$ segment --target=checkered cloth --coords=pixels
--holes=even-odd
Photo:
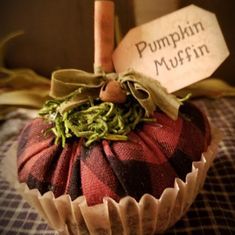
[[[224,98],[217,100],[209,100],[205,99],[196,101],[197,105],[207,113],[210,120],[213,124],[221,129],[224,134],[224,138],[220,145],[219,151],[213,165],[208,173],[204,188],[198,196],[188,212],[175,226],[168,230],[165,234],[213,234],[235,234],[235,145],[235,98]],[[42,221],[34,210],[28,206],[14,189],[9,186],[1,174],[0,181],[0,234],[23,234],[30,234],[38,235],[57,234],[48,228],[45,222]],[[10,137],[0,147],[0,162],[8,149],[15,140],[14,134],[11,139]],[[0,174],[1,172],[1,163],[0,165]]]

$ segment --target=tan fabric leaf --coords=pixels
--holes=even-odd
[[[80,94],[84,96],[83,94],[87,92],[88,89],[93,89],[95,93],[96,91],[100,89],[105,82],[105,77],[91,73],[86,72],[81,70],[71,69],[61,69],[63,70],[58,70],[54,72],[53,71],[52,77],[50,95],[51,97],[59,99],[64,99],[75,94],[77,95]]]
[[[61,104],[60,111],[61,112],[67,111],[89,100],[89,97],[98,98],[100,89],[108,80],[112,80],[114,79],[120,82],[122,87],[126,89],[127,93],[131,93],[133,96],[145,110],[147,116],[151,115],[155,110],[157,106],[170,117],[175,120],[178,116],[178,110],[181,103],[176,97],[168,93],[165,88],[162,87],[159,82],[135,71],[131,70],[121,74],[106,74],[102,73],[98,74],[88,73],[84,71],[73,69],[56,70],[52,75],[52,80],[50,94],[53,98],[60,99],[67,99]]]
[[[25,32],[21,31],[17,31],[9,34],[5,37],[1,39],[0,40],[0,66],[3,66],[4,64],[4,60],[5,52],[7,45],[8,42],[13,39],[23,34]]]
[[[170,117],[174,120],[176,120],[178,116],[178,111],[181,104],[181,103],[177,98],[177,97],[171,94],[169,94],[165,88],[161,86],[161,84],[156,80],[146,76],[145,75],[132,70],[131,70],[121,74],[119,80],[123,83],[130,81],[139,84],[142,88],[142,90],[146,90],[146,94],[149,93],[149,97],[145,99],[145,103],[149,102],[147,107],[146,105],[145,108],[149,107],[149,113],[152,113],[152,107],[151,103],[154,103],[155,107],[154,111],[155,110],[157,106],[158,107]]]
[[[0,104],[3,115],[14,107],[20,107],[18,106],[26,107],[41,108],[43,104],[48,97],[49,90],[50,86],[50,80],[37,74],[33,71],[29,69],[9,69],[5,68],[3,64],[4,52],[7,46],[7,44],[10,40],[24,33],[22,31],[18,31],[8,35],[0,41]]]
[[[192,97],[199,97],[203,96],[213,98],[217,98],[227,96],[235,96],[235,87],[232,86],[228,84],[224,81],[220,79],[214,78],[208,78],[185,88],[178,91],[174,93],[175,95],[183,97],[189,93],[193,94],[192,95]]]
[[[140,85],[136,83],[130,82],[132,81],[127,81],[127,85],[129,88],[133,96],[140,104],[145,110],[147,116],[149,116],[155,111],[156,107],[156,106],[153,101],[151,97],[151,94],[145,89]]]
[[[33,71],[29,69],[7,69],[3,67],[0,67],[0,87],[3,87],[7,89],[11,89],[15,90],[30,88],[35,87],[42,86],[48,89],[49,91],[50,85],[50,80],[37,74]]]
[[[20,90],[18,91],[5,92],[1,94],[0,95],[0,105],[9,106],[27,106],[37,108],[41,108],[43,104],[48,98],[48,91],[38,90]]]

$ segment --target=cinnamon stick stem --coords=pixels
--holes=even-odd
[[[112,55],[114,47],[114,2],[109,0],[97,0],[99,1],[95,1],[94,12],[94,65],[95,69],[100,68],[105,72],[112,72],[113,70]]]

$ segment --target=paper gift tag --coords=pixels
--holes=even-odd
[[[228,56],[229,52],[217,20],[215,14],[200,8],[194,5],[190,5],[175,12],[130,30],[125,37],[120,43],[113,54],[113,61],[116,72],[122,72],[130,68],[132,68],[153,78],[156,78],[169,92],[173,92],[210,76]]]

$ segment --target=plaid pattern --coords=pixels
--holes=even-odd
[[[10,186],[8,182],[6,182],[1,173],[1,161],[9,148],[14,142],[15,138],[13,137],[0,146],[0,234],[3,235],[15,235],[17,234],[22,235],[26,235],[30,234],[39,235],[45,234],[46,235],[53,235],[57,233],[49,229],[47,224],[42,220],[34,209],[29,206],[27,202],[25,202],[19,194]],[[23,121],[20,126],[24,124]]]
[[[186,174],[191,171],[192,161],[198,161],[201,157],[201,153],[205,151],[210,141],[210,132],[207,120],[203,114],[194,106],[190,104],[182,105],[181,114],[176,122],[162,113],[155,113],[156,122],[144,124],[136,131],[130,132],[128,141],[108,141],[104,140],[96,143],[88,147],[84,147],[82,139],[73,139],[63,148],[59,145],[54,145],[54,135],[45,136],[45,131],[50,127],[43,119],[38,118],[29,123],[24,129],[19,139],[18,156],[18,171],[20,182],[26,182],[30,188],[38,188],[42,194],[50,190],[54,193],[56,197],[65,194],[70,194],[73,200],[81,195],[85,195],[88,205],[92,205],[102,203],[104,196],[108,196],[118,201],[124,196],[129,195],[139,200],[143,194],[148,193],[159,198],[165,188],[174,186],[174,181],[177,176],[185,181]]]
[[[198,196],[188,212],[175,226],[168,230],[165,234],[178,234],[182,235],[195,234],[199,235],[204,234],[235,234],[235,195],[234,191],[235,183],[235,137],[234,133],[235,129],[235,98],[224,98],[217,100],[210,100],[204,99],[196,102],[207,114],[212,123],[224,132],[224,138],[220,145],[219,151],[213,165],[209,171],[205,184],[202,191]],[[17,234],[46,235],[50,234],[56,235],[57,233],[49,229],[46,225],[38,216],[34,210],[28,207],[26,203],[20,197],[8,184],[2,175],[0,177],[0,234],[7,234],[12,235]],[[3,143],[0,147],[0,162],[5,153],[14,140],[12,139]],[[1,163],[0,170],[1,172]]]

